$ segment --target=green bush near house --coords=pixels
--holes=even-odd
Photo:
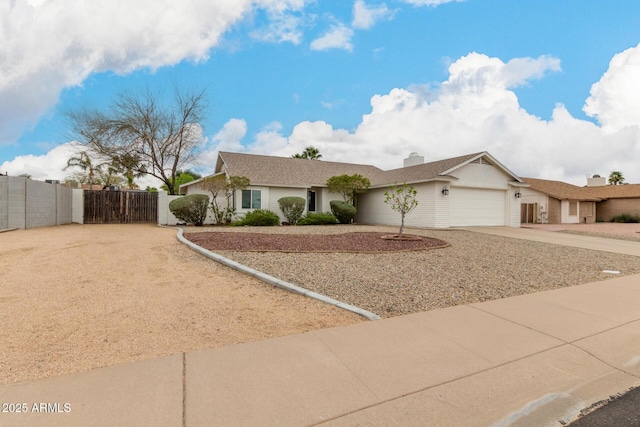
[[[620,215],[616,215],[611,218],[611,222],[620,223],[640,223],[640,216],[638,215],[626,214],[618,214]]]
[[[207,211],[209,202],[209,198],[207,195],[199,194],[194,194],[178,198],[169,203],[169,208],[173,215],[179,220],[189,224],[193,224],[196,226],[202,226],[207,216]]]
[[[305,198],[292,196],[290,197],[284,197],[279,199],[278,202],[281,211],[289,224],[296,224],[303,214],[306,206],[306,202]]]
[[[342,224],[349,224],[355,217],[357,213],[357,209],[349,203],[342,201],[334,200],[330,202],[331,210],[333,214],[338,220]]]
[[[278,215],[272,211],[268,210],[260,209],[256,209],[256,210],[248,212],[242,220],[237,222],[234,222],[233,225],[238,226],[274,226],[279,225],[280,219]]]
[[[297,225],[328,225],[337,224],[338,222],[337,218],[331,213],[327,212],[328,213],[309,213],[304,217],[298,220]]]

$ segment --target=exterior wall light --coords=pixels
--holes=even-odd
[[[520,191],[518,190],[514,195],[517,199],[521,198],[522,195]]]
[[[445,186],[445,187],[442,188],[442,194],[446,196],[449,194],[449,188]]]

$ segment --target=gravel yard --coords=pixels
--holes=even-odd
[[[250,252],[210,249],[231,259],[289,282],[373,312],[383,317],[390,317],[425,310],[483,301],[602,280],[613,277],[602,270],[618,270],[622,275],[640,273],[640,261],[637,257],[613,254],[482,234],[459,230],[431,230],[409,229],[407,233],[438,239],[449,243],[450,247],[408,252],[382,253],[314,253]],[[238,242],[243,241],[242,233],[279,233],[284,240],[287,234],[305,235],[308,247],[314,247],[315,235],[357,232],[394,233],[397,229],[392,227],[356,226],[338,226],[205,228],[188,228],[188,232],[238,232]]]

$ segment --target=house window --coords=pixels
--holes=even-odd
[[[569,215],[572,216],[577,216],[578,214],[578,202],[574,201],[570,201],[569,204]]]
[[[242,209],[261,209],[261,190],[242,190]]]

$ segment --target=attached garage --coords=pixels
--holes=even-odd
[[[458,187],[453,187],[450,192],[450,226],[503,226],[507,224],[505,215],[506,191],[502,190],[485,189]]]

